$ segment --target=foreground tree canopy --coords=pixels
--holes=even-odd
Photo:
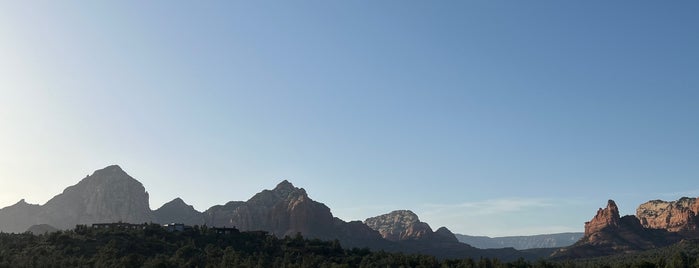
[[[441,260],[428,255],[376,252],[365,249],[343,249],[338,241],[308,240],[299,235],[292,237],[278,238],[265,232],[234,232],[222,233],[216,230],[197,226],[189,230],[170,232],[158,225],[149,225],[141,229],[97,229],[81,226],[69,231],[60,231],[36,236],[30,233],[16,234],[0,233],[0,267],[228,267],[435,267],[598,267],[603,266],[642,267],[690,267],[699,264],[696,257],[699,253],[699,243],[689,241],[668,248],[630,256],[602,258],[586,260],[555,262],[541,260],[534,262],[520,260],[513,262],[501,262],[496,259],[457,259]]]

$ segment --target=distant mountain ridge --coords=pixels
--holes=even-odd
[[[456,237],[460,242],[468,244],[478,248],[486,249],[511,247],[519,250],[541,248],[556,248],[569,246],[573,244],[583,237],[584,233],[582,232],[568,232],[566,233],[544,234],[540,235],[522,236],[489,237],[487,236],[472,236],[460,234],[455,234]]]
[[[459,242],[447,228],[440,228],[433,232],[428,224],[419,221],[416,214],[406,210],[377,217],[379,225],[388,224],[397,229],[388,233],[398,233],[397,239],[385,239],[380,232],[359,221],[346,222],[333,216],[328,207],[311,199],[303,188],[298,188],[286,180],[282,181],[273,190],[264,190],[245,201],[232,201],[222,205],[215,205],[201,213],[177,197],[154,211],[149,208],[148,194],[142,184],[127,174],[117,165],[98,170],[75,185],[69,187],[43,205],[30,205],[22,200],[14,205],[0,209],[0,232],[24,232],[31,226],[51,226],[60,229],[69,229],[79,224],[114,222],[143,223],[147,222],[166,223],[174,222],[223,227],[235,227],[244,231],[265,231],[277,236],[291,236],[300,233],[306,237],[327,240],[337,239],[345,247],[360,247],[397,252],[422,253],[446,258],[479,257],[494,257],[504,260],[512,260],[522,257],[530,259],[542,257],[539,253],[520,252],[513,249],[479,249]]]

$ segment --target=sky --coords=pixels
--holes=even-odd
[[[0,208],[23,200],[40,205],[96,170],[116,163],[147,188],[152,210],[179,196],[200,211],[233,200],[243,200],[286,179],[308,191],[310,197],[329,206],[334,215],[346,221],[362,219],[400,209],[411,209],[434,228],[445,226],[459,234],[498,236],[583,231],[583,226],[608,199],[615,199],[623,214],[634,214],[638,204],[653,199],[674,200],[684,196],[699,196],[699,2],[691,1],[209,1],[0,1]]]

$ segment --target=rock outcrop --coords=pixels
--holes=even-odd
[[[443,227],[433,232],[427,223],[420,222],[416,215],[409,211],[399,211],[391,215],[380,216],[375,222],[374,226],[382,226],[386,239],[376,230],[359,221],[347,222],[334,217],[327,206],[311,199],[303,188],[297,188],[285,179],[272,190],[264,190],[246,201],[232,201],[222,205],[216,205],[201,213],[177,198],[152,212],[149,207],[148,195],[142,184],[127,174],[119,166],[109,166],[88,176],[75,185],[69,187],[43,205],[30,205],[23,200],[14,205],[0,209],[0,232],[23,232],[31,226],[38,232],[42,232],[50,225],[59,229],[71,229],[77,224],[107,223],[112,222],[141,223],[148,222],[197,224],[201,222],[209,226],[224,227],[234,227],[246,231],[265,231],[279,237],[301,233],[304,237],[328,240],[338,239],[343,247],[357,247],[398,252],[430,254],[441,258],[494,257],[504,260],[512,260],[522,257],[534,259],[542,256],[509,249],[481,250],[459,242],[452,232]]]
[[[397,210],[389,213],[369,218],[364,221],[364,224],[379,232],[383,238],[392,241],[398,241],[424,238],[427,234],[432,233],[432,230],[427,223],[420,222],[418,216],[410,210]]]
[[[153,222],[155,219],[149,207],[149,196],[142,184],[130,176],[117,165],[112,165],[100,170],[95,171],[92,175],[88,176],[75,185],[67,188],[60,194],[54,197],[41,207],[41,212],[38,218],[38,224],[46,223],[60,229],[74,228],[76,224],[89,224],[103,222],[117,222],[140,223]]]
[[[636,217],[631,215],[620,217],[618,208],[613,200],[609,200],[606,208],[600,209],[591,221],[585,223],[585,234],[580,240],[571,246],[558,251],[552,256],[555,258],[576,258],[593,257],[609,255],[621,253],[631,253],[669,245],[679,241],[682,237],[664,230],[650,229],[644,228]]]
[[[59,229],[69,229],[78,224],[88,224],[100,222],[125,222],[136,223],[153,222],[154,218],[149,206],[148,194],[142,184],[124,172],[119,166],[113,165],[97,171],[83,179],[78,184],[68,187],[60,194],[52,198],[44,205],[30,205],[22,200],[14,205],[0,210],[0,230],[7,232],[23,232],[32,225],[43,224],[48,224]]]
[[[684,197],[676,201],[670,201],[654,200],[641,204],[636,211],[636,215],[639,219],[641,223],[645,228],[658,229],[663,229],[671,232],[692,233],[696,234],[699,227],[699,203],[696,198]]]
[[[585,236],[590,236],[596,233],[605,228],[614,228],[619,227],[620,217],[619,211],[616,203],[612,200],[608,200],[606,208],[602,209],[603,208],[598,209],[597,213],[591,221],[585,223]]]
[[[177,198],[165,204],[153,212],[156,222],[163,224],[170,223],[182,223],[188,225],[202,225],[205,223],[203,214],[200,212],[194,209],[194,207],[185,203],[181,198]]]
[[[438,232],[433,232],[429,224],[420,221],[416,214],[409,210],[397,210],[389,213],[369,218],[364,221],[364,224],[379,232],[384,239],[391,241],[421,240],[430,239],[443,241],[458,242],[454,234],[444,227],[438,229]]]
[[[264,190],[245,202],[235,201],[222,206],[215,206],[204,212],[206,223],[212,226],[226,226],[235,227],[241,230],[262,230],[270,232],[279,237],[301,233],[307,236],[321,238],[327,237],[332,233],[333,218],[329,208],[323,204],[311,200],[303,188],[297,188],[285,179],[272,190]]]

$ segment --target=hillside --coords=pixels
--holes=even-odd
[[[527,236],[511,236],[499,237],[477,236],[472,236],[460,234],[455,234],[456,237],[460,242],[468,244],[478,248],[486,249],[493,248],[502,248],[511,247],[519,250],[539,248],[554,248],[570,246],[576,242],[582,237],[584,233],[578,232],[573,232],[569,233],[565,233],[547,234]]]

